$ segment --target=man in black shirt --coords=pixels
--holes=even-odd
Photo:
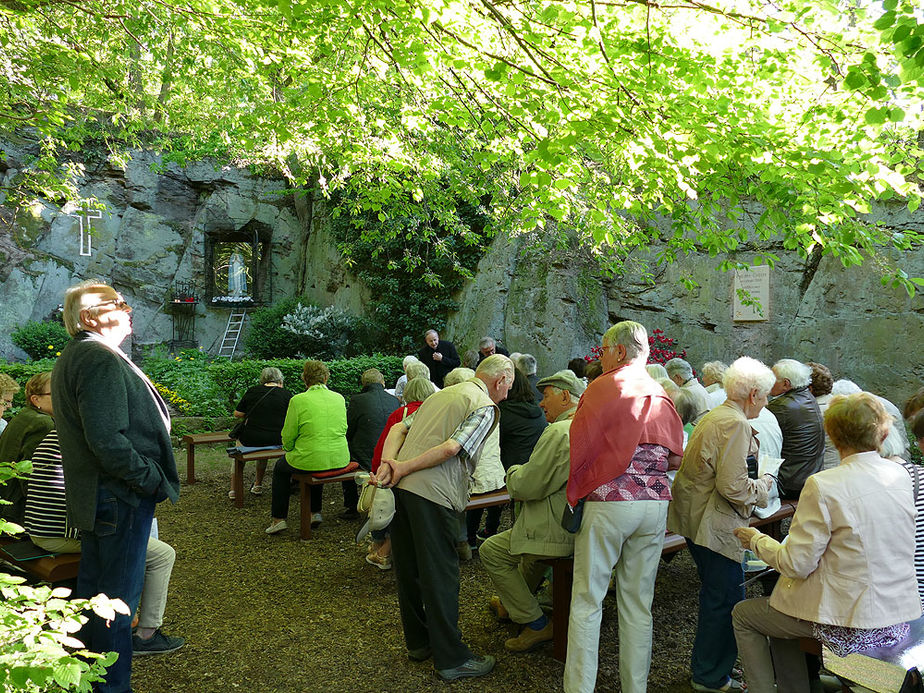
[[[461,362],[453,342],[440,340],[438,332],[431,328],[424,335],[426,344],[417,354],[418,359],[429,367],[431,381],[439,388],[443,387],[445,376],[452,370],[460,366]]]

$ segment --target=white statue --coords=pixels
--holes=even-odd
[[[229,264],[228,279],[228,295],[234,297],[243,297],[247,295],[247,281],[243,259],[239,252],[235,251],[231,256]]]

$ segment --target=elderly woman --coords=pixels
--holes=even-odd
[[[14,395],[20,390],[19,384],[8,375],[4,373],[0,373],[0,418],[5,413],[6,409],[12,405]],[[0,434],[4,431],[8,423],[5,419],[1,418],[0,419]]]
[[[759,479],[748,477],[748,459],[758,460],[759,442],[748,421],[758,416],[776,379],[772,371],[756,359],[741,357],[727,369],[724,379],[727,400],[702,417],[691,435],[672,487],[673,500],[668,512],[668,529],[685,537],[701,580],[697,629],[691,658],[692,686],[695,691],[729,691],[741,689],[741,684],[730,676],[737,654],[731,619],[732,607],[744,597],[743,550],[732,534],[734,529],[747,526],[753,508],[766,506],[774,480],[769,474]]]
[[[274,367],[267,367],[262,370],[260,377],[260,384],[247,390],[233,413],[235,418],[244,418],[244,425],[238,437],[239,447],[252,448],[263,448],[282,447],[281,432],[292,393],[284,388],[284,378],[281,371]],[[250,492],[255,495],[261,495],[263,491],[263,481],[267,465],[266,461],[256,462],[256,478]],[[228,495],[233,499],[235,491],[231,490]]]
[[[913,483],[903,468],[879,456],[877,449],[890,427],[890,418],[879,400],[867,392],[832,399],[825,415],[825,429],[842,457],[840,466],[814,474],[807,479],[785,545],[750,527],[738,528],[734,534],[761,559],[778,570],[781,576],[770,598],[752,599],[736,605],[733,615],[734,629],[750,693],[808,690],[808,678],[799,638],[817,638],[840,656],[878,646],[888,646],[901,640],[909,632],[906,622],[922,615],[913,565],[915,541]]]
[[[347,424],[345,400],[341,395],[328,389],[326,385],[330,375],[327,365],[319,361],[309,360],[304,365],[302,379],[307,391],[291,397],[281,434],[282,446],[287,453],[276,461],[273,472],[271,523],[265,530],[267,534],[275,534],[287,528],[286,518],[289,504],[291,475],[295,471],[323,471],[343,468],[349,464],[350,458],[346,436]],[[317,527],[323,520],[321,512],[323,485],[312,485],[310,489],[312,514],[311,525]]]
[[[12,420],[0,436],[0,462],[17,462],[31,459],[36,448],[43,439],[54,427],[50,389],[51,381],[51,372],[42,372],[31,377],[27,382],[25,388],[25,400],[26,404]],[[22,525],[27,483],[22,479],[12,479],[0,488],[0,495],[12,504],[0,506],[0,516]]]
[[[381,463],[382,452],[386,438],[392,426],[410,416],[418,409],[425,399],[436,392],[435,385],[429,380],[429,376],[412,378],[407,384],[404,390],[404,394],[408,402],[394,411],[389,417],[374,450],[371,468],[373,472],[377,471]],[[377,567],[382,570],[387,570],[392,567],[391,554],[391,544],[389,528],[371,531],[372,543],[366,557],[366,562]]]

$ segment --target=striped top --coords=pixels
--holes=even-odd
[[[915,572],[917,578],[919,595],[924,603],[924,469],[901,458],[890,458],[900,462],[912,478],[915,495],[915,506],[917,512],[915,522],[915,552],[914,556]]]
[[[25,510],[25,528],[29,535],[50,538],[78,538],[78,530],[69,526],[67,522],[65,496],[65,484],[57,433],[54,428],[49,432],[38,446],[32,456],[33,472],[29,479]]]

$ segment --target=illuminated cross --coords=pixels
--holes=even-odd
[[[69,214],[68,216],[79,219],[80,228],[80,256],[91,256],[92,252],[91,239],[92,219],[102,219],[102,212],[98,210],[88,210],[79,214]],[[86,227],[83,223],[86,218]]]

